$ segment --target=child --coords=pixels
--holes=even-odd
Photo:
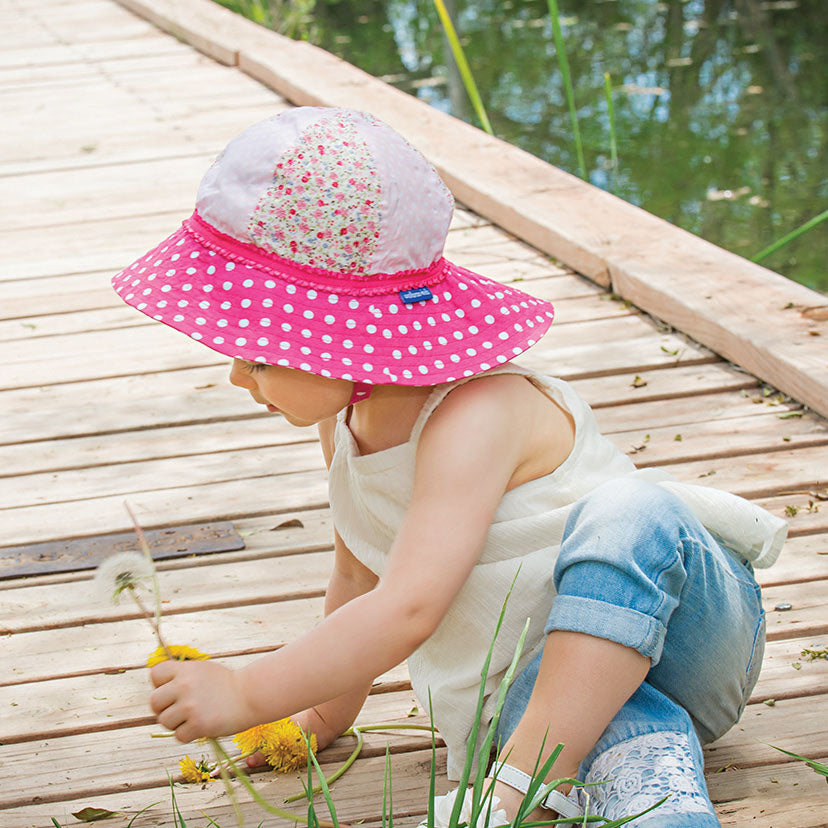
[[[566,383],[519,367],[510,361],[536,342],[552,323],[553,306],[456,266],[441,257],[454,202],[432,166],[391,129],[365,113],[299,107],[253,126],[229,144],[201,181],[195,212],[175,233],[113,280],[125,302],[233,359],[230,381],[296,426],[317,425],[330,477],[330,500],[336,528],[334,569],[326,595],[325,620],[299,640],[235,672],[215,662],[165,662],[153,668],[151,708],[180,741],[230,734],[289,715],[316,735],[321,749],[351,725],[376,677],[407,658],[414,687],[423,700],[430,689],[436,726],[448,747],[448,776],[457,779],[474,715],[480,670],[506,591],[520,568],[493,657],[487,691],[497,688],[527,617],[531,618],[525,649],[499,725],[501,763],[495,793],[511,819],[547,735],[543,755],[565,743],[552,775],[606,783],[590,788],[593,811],[612,819],[634,813],[671,794],[665,804],[635,824],[700,828],[718,825],[704,785],[700,740],[716,739],[737,721],[759,672],[765,623],[750,562],[769,566],[784,539],[784,523],[737,497],[672,481],[664,472],[640,471],[598,431],[591,411]],[[583,791],[554,792],[537,813],[544,818],[583,813]],[[484,729],[492,715],[491,694],[484,711]]]

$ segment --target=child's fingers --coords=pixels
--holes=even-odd
[[[173,660],[168,660],[157,664],[150,669],[150,679],[155,687],[159,687],[173,679],[176,674],[179,667],[180,663]]]
[[[176,700],[176,695],[175,691],[170,683],[165,683],[157,688],[150,696],[150,706],[153,712],[158,716],[165,710],[174,704]]]

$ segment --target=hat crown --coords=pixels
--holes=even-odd
[[[352,110],[307,107],[290,110],[254,125],[230,142],[208,171],[199,187],[196,208],[199,215],[223,234],[297,264],[352,275],[354,279],[426,268],[441,256],[453,209],[453,198],[430,163],[393,130],[370,115]]]

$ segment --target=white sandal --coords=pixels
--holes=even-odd
[[[492,767],[487,778],[501,782],[525,795],[528,791],[533,778],[524,772],[508,764],[495,762]],[[557,812],[562,817],[567,818],[583,816],[585,811],[574,799],[556,790],[552,790],[540,804],[540,807]]]

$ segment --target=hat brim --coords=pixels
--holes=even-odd
[[[554,309],[550,303],[494,281],[443,259],[442,278],[427,288],[432,298],[406,303],[396,291],[367,296],[298,284],[278,271],[278,261],[264,269],[259,262],[207,246],[184,224],[155,248],[114,277],[111,283],[124,301],[150,317],[231,358],[284,366],[322,376],[374,384],[433,385],[475,375],[514,358],[536,343],[553,323]]]

